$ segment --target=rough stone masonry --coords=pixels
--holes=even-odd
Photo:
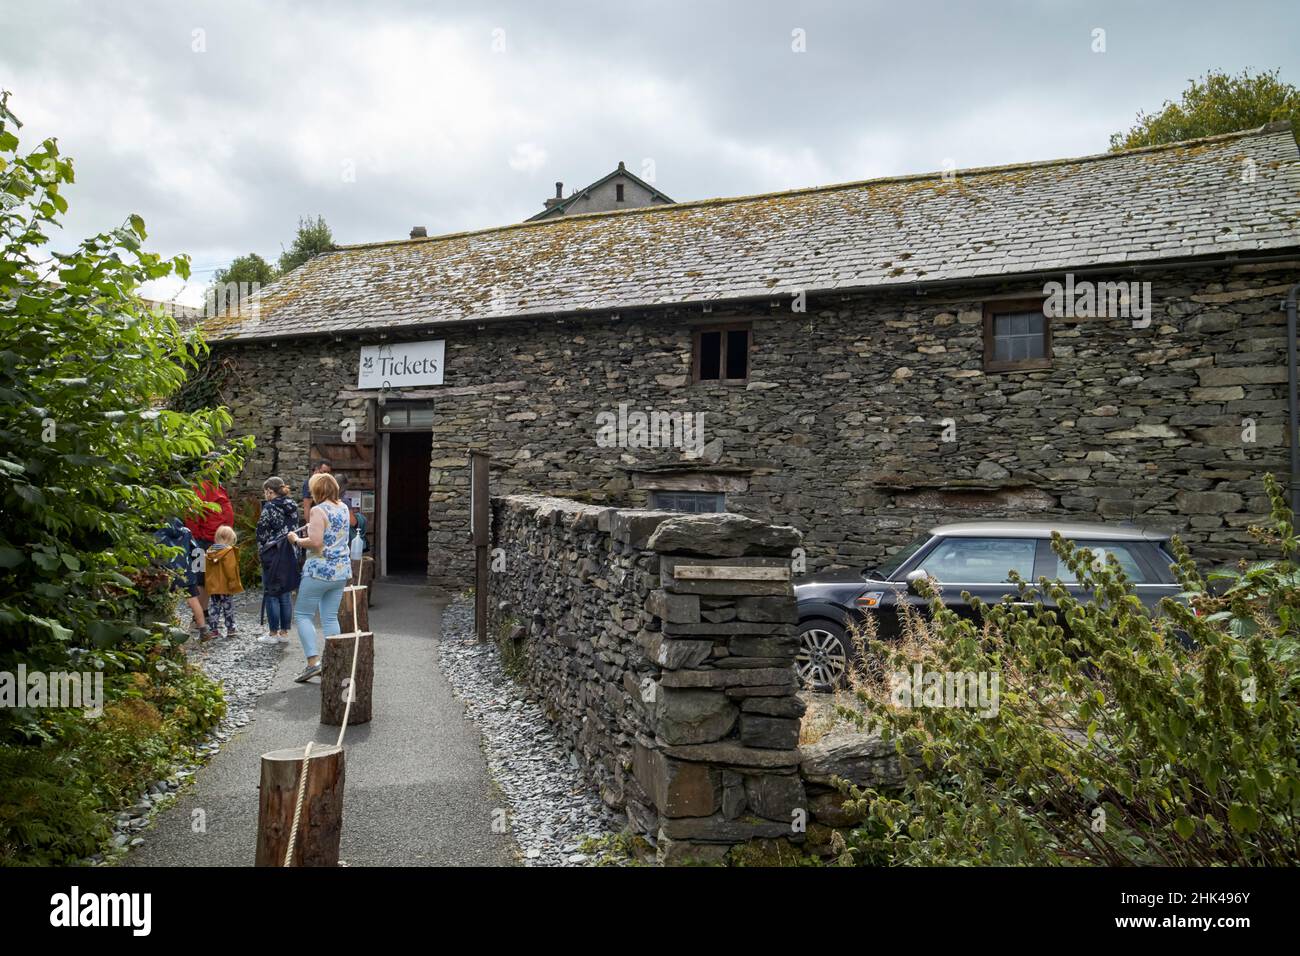
[[[635,827],[656,837],[663,862],[721,860],[732,846],[758,839],[802,839],[801,816],[807,811],[797,742],[804,704],[799,700],[793,666],[796,644],[790,555],[800,542],[799,532],[731,514],[691,515],[604,508],[537,495],[494,498],[494,546],[503,549],[490,580],[491,630],[524,655],[528,679],[566,741],[574,748],[607,803],[625,811]]]
[[[461,587],[469,576],[467,448],[485,449],[494,457],[493,487],[499,493],[546,492],[622,507],[645,506],[651,488],[695,487],[726,491],[726,509],[803,531],[809,569],[876,563],[918,532],[942,521],[1007,517],[1134,521],[1179,532],[1205,562],[1254,555],[1249,528],[1268,516],[1262,473],[1286,474],[1286,320],[1278,305],[1300,264],[1294,260],[1268,265],[1141,271],[1152,286],[1152,316],[1146,329],[1116,318],[1066,318],[1053,323],[1051,369],[990,372],[982,364],[981,304],[991,296],[1033,293],[1023,282],[930,293],[809,297],[806,314],[760,304],[720,306],[707,316],[672,310],[563,322],[529,320],[447,328],[447,384],[391,397],[433,405],[429,569],[434,582]],[[257,448],[235,490],[255,495],[268,474],[306,475],[310,431],[337,430],[345,419],[368,431],[367,393],[356,389],[359,346],[381,341],[375,334],[341,338],[217,344],[212,360],[228,364],[223,400],[236,411],[236,429],[257,437]],[[678,450],[598,447],[598,416],[620,406],[704,414],[704,455],[690,461]],[[749,322],[753,338],[750,379],[742,388],[690,382],[692,328],[704,322]],[[943,441],[946,418],[955,424],[955,441]]]

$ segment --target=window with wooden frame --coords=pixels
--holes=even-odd
[[[1052,362],[1050,318],[1045,314],[1043,298],[986,302],[984,309],[984,370],[989,371],[1013,371],[1051,368]]]
[[[750,326],[743,324],[699,328],[693,331],[693,350],[692,377],[695,382],[719,382],[725,384],[743,384],[748,381],[749,371],[751,332]]]

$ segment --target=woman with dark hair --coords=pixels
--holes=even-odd
[[[293,612],[292,592],[298,588],[299,580],[295,549],[289,538],[289,533],[298,527],[299,510],[296,504],[289,496],[290,488],[280,477],[270,477],[264,483],[264,501],[256,529],[256,536],[262,568],[264,607],[268,621],[268,633],[256,639],[261,643],[274,644],[286,643]]]

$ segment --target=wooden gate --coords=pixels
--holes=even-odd
[[[357,433],[352,442],[346,442],[338,432],[311,432],[309,467],[312,471],[321,460],[329,460],[333,473],[340,482],[345,500],[358,500],[360,513],[365,516],[367,526],[366,530],[367,554],[378,556],[381,552],[379,510],[379,463],[376,435],[368,433]]]

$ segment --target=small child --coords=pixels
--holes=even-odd
[[[233,596],[243,591],[239,573],[238,563],[237,534],[231,526],[223,525],[215,533],[213,546],[206,552],[206,572],[207,590],[210,597],[208,620],[209,627],[215,632],[224,619],[227,638],[237,634],[235,618]]]

